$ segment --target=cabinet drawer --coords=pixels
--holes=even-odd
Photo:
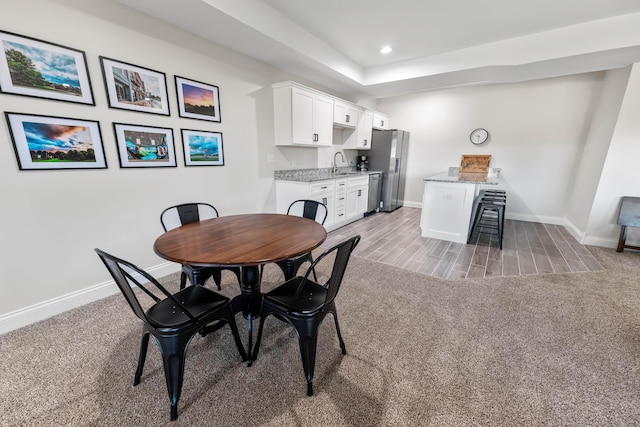
[[[346,218],[345,208],[343,207],[339,208],[336,208],[335,221],[337,224]]]
[[[315,196],[323,194],[329,192],[333,192],[335,188],[335,185],[333,180],[329,181],[324,181],[310,184],[310,195]]]
[[[348,188],[352,188],[356,186],[359,186],[368,185],[369,181],[369,177],[368,175],[364,175],[364,176],[353,177],[349,177],[348,179],[347,186]]]
[[[340,207],[344,206],[346,199],[346,191],[344,192],[336,193],[336,200],[335,198],[336,207]]]

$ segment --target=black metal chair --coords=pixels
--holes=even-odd
[[[162,213],[160,219],[165,232],[181,226],[206,219],[219,217],[218,212],[214,206],[204,203],[186,203],[167,208]],[[213,278],[219,291],[221,288],[222,270],[228,270],[234,272],[240,284],[241,278],[240,267],[203,267],[187,265],[183,265],[181,276],[180,289],[184,289],[186,285],[187,276],[192,284],[200,283],[204,284],[209,277]]]
[[[267,316],[271,315],[290,324],[295,330],[298,337],[304,371],[307,381],[307,392],[309,396],[313,395],[313,378],[315,363],[318,329],[327,314],[332,312],[342,353],[346,355],[346,348],[340,332],[335,302],[335,298],[340,287],[348,262],[350,255],[360,240],[361,236],[357,235],[329,249],[316,259],[309,268],[304,276],[298,276],[288,280],[263,296],[258,335],[254,349],[253,360],[257,359],[262,336],[264,323]],[[309,279],[310,272],[323,260],[335,253],[331,274],[326,284],[319,284]]]
[[[326,220],[328,212],[326,205],[318,201],[302,199],[291,203],[287,211],[287,215],[293,215],[311,219],[323,225]],[[302,264],[306,262],[313,263],[313,258],[311,252],[300,256],[277,262],[276,263],[283,272],[286,280],[294,277]],[[316,274],[313,270],[314,278],[317,282]],[[264,264],[261,268],[261,274],[264,267]]]
[[[186,351],[193,336],[202,330],[209,323],[217,321],[219,326],[229,325],[239,352],[244,362],[248,359],[241,341],[229,299],[207,288],[200,286],[191,286],[172,294],[150,275],[135,265],[106,253],[96,248],[95,250],[111,274],[133,311],[144,323],[138,364],[134,379],[134,386],[139,384],[145,362],[150,334],[154,337],[162,355],[166,382],[171,405],[171,421],[178,417],[177,405],[182,389]],[[143,292],[150,297],[153,302],[144,305],[134,290],[136,286]]]

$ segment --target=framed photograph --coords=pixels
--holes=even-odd
[[[103,169],[107,167],[99,125],[97,121],[6,112],[5,114],[20,170],[84,169]]]
[[[224,159],[222,133],[205,131],[182,129],[183,151],[184,152],[185,166],[220,166],[224,165]]]
[[[211,85],[177,76],[175,76],[179,114],[182,117],[217,122],[221,122],[219,92],[218,86]]]
[[[113,108],[164,115],[170,115],[165,74],[145,68],[107,58],[101,56],[100,59],[105,82],[109,106]]]
[[[167,167],[176,167],[175,150],[173,136],[173,130],[170,128],[165,128],[135,125],[130,124],[114,123],[114,128],[118,150],[120,164],[121,168]]]
[[[83,51],[11,33],[0,31],[0,91],[6,93],[95,105],[85,55]]]

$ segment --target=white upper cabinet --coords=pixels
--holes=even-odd
[[[359,115],[357,131],[357,139],[356,148],[362,150],[367,150],[371,148],[372,129],[373,125],[373,119],[374,113],[370,110],[362,110]]]
[[[334,105],[334,113],[333,118],[334,126],[341,127],[349,127],[353,128],[357,126],[358,120],[358,112],[359,108],[354,104],[352,104],[342,101],[335,100]]]
[[[275,144],[287,146],[307,146],[311,147],[324,146],[330,146],[332,143],[333,125],[334,99],[327,95],[295,85],[291,82],[273,85]]]
[[[383,130],[390,129],[389,118],[389,116],[383,113],[378,112],[374,112],[373,115],[373,128],[375,129],[379,129]]]

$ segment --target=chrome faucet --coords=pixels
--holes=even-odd
[[[338,151],[334,154],[334,160],[333,164],[332,173],[335,174],[337,173],[338,166],[337,165],[337,155],[340,154],[343,163],[346,163],[346,161],[342,152]]]

